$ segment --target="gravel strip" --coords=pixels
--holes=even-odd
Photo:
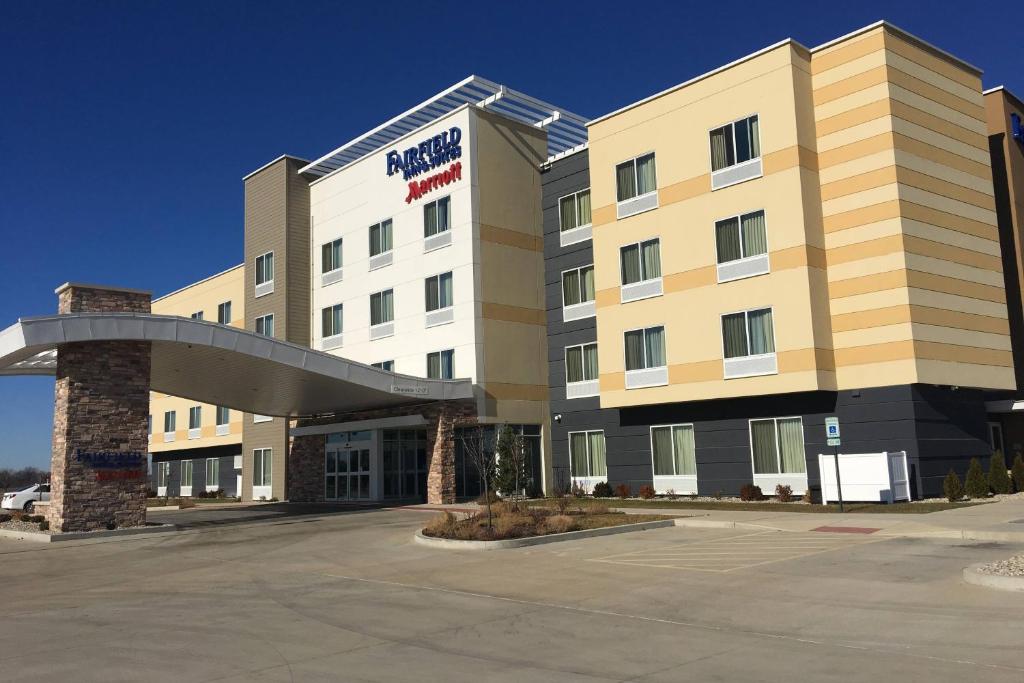
[[[19,532],[29,532],[50,534],[52,531],[40,531],[39,527],[39,523],[10,520],[6,522],[0,523],[0,529],[2,529]]]
[[[995,562],[984,565],[978,568],[978,571],[990,574],[1015,577],[1024,577],[1024,555],[1018,555],[1005,560]]]

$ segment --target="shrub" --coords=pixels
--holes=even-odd
[[[724,492],[721,490],[716,490],[713,496],[716,500],[721,500],[724,496]]]
[[[187,509],[195,507],[196,503],[190,498],[182,498],[178,499],[179,509]]]
[[[566,514],[571,504],[571,500],[569,496],[560,496],[555,499],[555,503],[558,510],[560,514]]]
[[[608,514],[610,511],[609,505],[602,501],[587,501],[580,505],[580,512],[583,513],[593,515],[599,515]]]
[[[0,524],[7,522],[11,520],[12,516],[8,514],[0,514]]]
[[[612,488],[606,481],[596,483],[593,490],[593,496],[604,498],[612,497],[613,493]]]
[[[988,475],[988,480],[989,486],[994,493],[999,494],[1007,494],[1011,492],[1012,487],[1012,483],[1007,471],[1005,459],[1001,450],[995,450],[991,457]]]
[[[39,522],[39,530],[42,531],[48,531],[50,528],[50,523],[44,519],[44,520]]]
[[[812,494],[810,489],[805,489],[805,492],[803,493],[802,500],[803,502],[808,504],[812,502]]]
[[[475,503],[482,506],[488,504],[488,503],[492,504],[496,503],[500,501],[500,497],[497,493],[493,491],[489,491],[486,496],[482,494],[476,499]]]
[[[43,515],[31,515],[27,520],[28,522],[33,523],[40,523],[46,520]]]
[[[967,471],[965,486],[966,495],[971,499],[988,497],[989,486],[978,458],[972,458]]]
[[[740,491],[740,497],[742,501],[758,501],[763,500],[764,496],[759,486],[752,484],[744,484]]]
[[[790,503],[793,499],[792,488],[788,485],[778,484],[775,490],[775,494],[779,501],[783,503]]]
[[[615,489],[615,495],[621,499],[629,498],[631,494],[631,490],[628,484],[623,483],[616,486]]]
[[[528,535],[534,524],[532,517],[520,514],[506,513],[498,516],[494,521],[494,530],[497,538],[517,538],[523,536]]]
[[[587,496],[587,490],[580,484],[574,481],[571,491],[572,496],[577,498],[581,498]]]
[[[424,535],[435,537],[454,537],[457,520],[456,516],[447,510],[432,519],[423,529]]]
[[[157,498],[157,491],[151,488],[147,488],[145,494],[147,498]]]
[[[571,516],[565,515],[552,515],[544,520],[543,525],[544,530],[548,533],[565,533],[577,529],[577,522]]]
[[[19,511],[15,511],[10,516],[11,520],[17,522],[21,522],[25,520],[26,515]]]
[[[679,497],[678,496],[677,492],[673,489],[671,488],[666,491],[666,497],[670,500],[675,500]]]
[[[1015,458],[1011,470],[1012,478],[1016,492],[1024,492],[1024,456],[1018,453]]]
[[[115,520],[112,519],[107,522],[105,526],[107,530],[114,530],[117,528],[117,524]]]
[[[964,495],[964,486],[959,477],[953,469],[950,469],[943,482],[943,492],[949,502],[955,502],[961,500]]]
[[[643,499],[647,500],[652,499],[656,496],[656,492],[653,486],[644,484],[646,485],[641,486],[639,490],[639,496]]]

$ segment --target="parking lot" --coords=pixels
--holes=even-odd
[[[186,532],[100,544],[42,547],[0,540],[5,579],[0,585],[0,680],[134,681],[138,680],[263,681],[312,680],[594,681],[765,680],[855,681],[897,677],[933,681],[1016,681],[1024,679],[1018,653],[1024,595],[999,593],[963,584],[959,571],[969,563],[999,558],[1022,550],[1010,545],[880,538],[869,535],[671,528],[503,551],[446,551],[412,544],[411,535],[430,515],[406,510],[373,510],[310,516],[284,515],[243,524],[197,526]]]

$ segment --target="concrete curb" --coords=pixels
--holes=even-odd
[[[166,524],[134,528],[85,532],[70,532],[49,534],[40,532],[31,532],[0,529],[0,538],[9,538],[37,543],[51,544],[72,541],[114,541],[129,536],[145,535],[171,532],[177,530],[174,525]]]
[[[659,520],[654,521],[553,534],[533,537],[492,541],[456,540],[427,537],[419,529],[414,536],[415,543],[445,549],[479,550],[498,550],[538,545],[596,537],[675,526],[677,520]]]
[[[963,577],[965,582],[970,584],[998,590],[1017,592],[1024,592],[1024,577],[1017,577],[992,574],[980,571],[983,564],[980,563],[969,566],[963,570]]]

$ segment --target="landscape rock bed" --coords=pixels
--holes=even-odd
[[[1001,576],[1018,577],[1024,578],[1024,555],[1019,555],[1007,559],[979,566],[978,571],[988,574],[992,574]]]
[[[4,522],[0,522],[0,529],[22,533],[43,533],[48,534],[53,533],[49,530],[41,530],[38,522],[17,521],[12,519]]]

